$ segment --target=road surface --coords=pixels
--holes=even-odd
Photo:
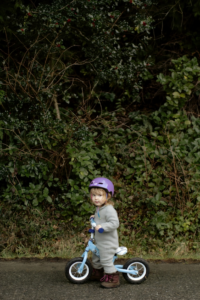
[[[64,270],[66,261],[43,261],[16,260],[12,261],[0,261],[0,300],[89,300],[97,299],[100,300],[120,300],[124,299],[145,300],[200,300],[200,263],[150,263],[150,274],[148,280],[139,285],[128,284],[120,274],[121,284],[119,288],[113,289],[103,289],[98,282],[91,282],[80,285],[69,283],[64,274]]]

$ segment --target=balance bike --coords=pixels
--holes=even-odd
[[[90,219],[92,228],[88,230],[91,234],[91,238],[89,241],[84,253],[83,252],[82,257],[78,257],[70,260],[66,265],[65,270],[65,275],[71,283],[80,284],[87,282],[90,278],[92,274],[93,269],[91,263],[87,258],[88,256],[88,252],[91,251],[100,258],[100,254],[98,249],[93,243],[94,239],[94,235],[96,224],[93,218]],[[114,265],[118,272],[121,272],[125,280],[129,283],[136,284],[140,284],[148,278],[149,274],[149,266],[147,262],[143,259],[139,258],[131,258],[123,265]],[[128,252],[126,247],[119,247],[116,252],[113,258],[113,263],[117,259],[117,255],[124,255]],[[98,231],[102,234],[105,230],[101,227]]]

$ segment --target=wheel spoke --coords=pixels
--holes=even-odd
[[[130,273],[128,274],[129,278],[132,278],[133,280],[144,276],[145,272],[145,269],[143,264],[141,263],[134,262],[136,263],[131,263],[133,264],[129,265],[128,269],[130,270],[134,270],[138,272],[138,274],[130,274]]]
[[[72,272],[72,273],[75,277],[77,274],[77,272]]]

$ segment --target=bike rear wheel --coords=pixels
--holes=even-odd
[[[123,269],[139,271],[137,275],[135,275],[128,273],[122,273],[126,281],[133,284],[139,284],[143,282],[148,278],[150,269],[148,264],[144,259],[138,258],[132,258],[134,259],[130,259],[124,264]]]

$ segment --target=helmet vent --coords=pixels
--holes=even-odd
[[[102,183],[97,183],[100,184],[104,184]]]

